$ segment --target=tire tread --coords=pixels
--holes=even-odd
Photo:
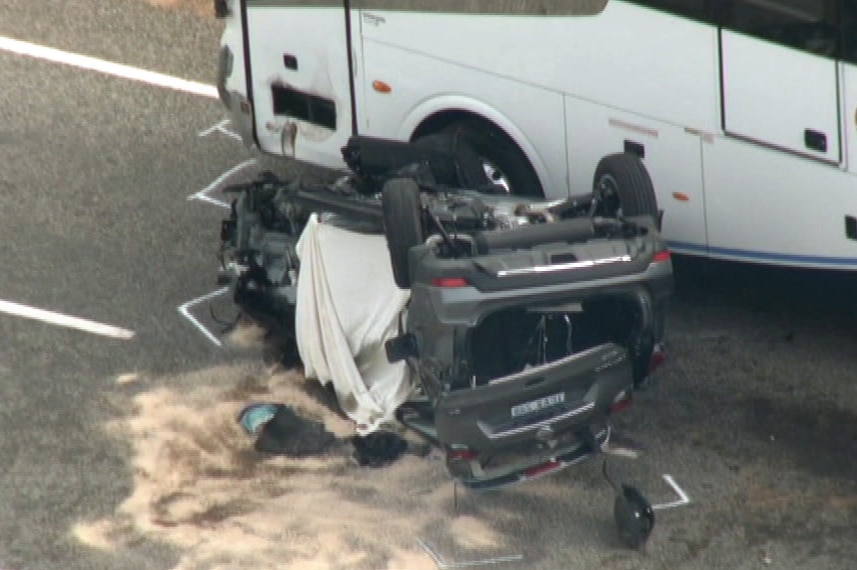
[[[400,289],[409,289],[411,285],[409,262],[409,252],[412,247],[423,242],[423,233],[420,212],[420,203],[419,188],[414,180],[403,178],[387,180],[382,190],[382,205],[385,235],[390,257],[394,280]]]

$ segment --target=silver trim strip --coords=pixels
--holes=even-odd
[[[618,263],[625,263],[633,261],[631,255],[622,255],[613,257],[594,260],[579,261],[561,264],[541,266],[535,266],[526,268],[503,270],[497,272],[497,277],[506,277],[520,275],[538,274],[578,269],[587,268],[603,265]]]
[[[592,410],[595,406],[595,402],[590,402],[578,408],[571,410],[560,415],[540,422],[523,426],[502,432],[488,433],[482,428],[488,438],[493,440],[512,436],[516,435],[548,426],[553,423],[567,419],[584,413]]]

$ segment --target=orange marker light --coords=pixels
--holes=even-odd
[[[375,80],[371,83],[374,90],[380,93],[389,93],[393,90],[390,85],[382,81],[378,80]]]
[[[674,192],[672,195],[673,198],[679,201],[689,201],[690,199],[688,195],[681,192]]]

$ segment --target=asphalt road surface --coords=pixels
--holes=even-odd
[[[0,267],[0,299],[133,330],[132,339],[112,338],[0,313],[0,570],[172,569],[184,559],[181,547],[143,536],[119,549],[101,550],[81,543],[71,531],[76,522],[109,516],[130,493],[134,474],[130,446],[106,435],[102,425],[116,416],[117,377],[133,373],[156,378],[261,358],[260,351],[218,347],[178,312],[179,306],[216,290],[216,238],[223,210],[212,203],[187,198],[254,155],[222,131],[199,135],[225,118],[216,100],[162,89],[0,51]],[[677,261],[678,292],[669,319],[670,359],[656,383],[618,423],[623,431],[648,445],[643,460],[617,463],[617,473],[641,486],[657,504],[690,501],[658,512],[657,526],[646,553],[629,553],[617,545],[610,517],[611,496],[591,464],[537,482],[509,503],[524,512],[520,521],[500,523],[491,517],[502,498],[464,495],[461,509],[494,525],[522,560],[499,563],[496,568],[794,569],[843,570],[857,566],[857,307],[854,277]],[[5,0],[0,6],[0,34],[207,83],[214,81],[218,23],[187,12],[151,7],[139,0]],[[575,501],[557,504],[552,491],[566,487]],[[145,378],[134,390],[147,389]]]

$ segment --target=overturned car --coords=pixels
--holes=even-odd
[[[345,232],[382,238],[388,273],[381,276],[350,270],[348,286],[389,296],[387,286],[404,293],[405,300],[375,351],[383,354],[383,365],[406,369],[407,391],[395,401],[395,418],[446,451],[448,471],[470,488],[492,488],[541,476],[598,454],[611,440],[610,415],[626,407],[663,361],[664,312],[673,287],[671,256],[660,234],[661,221],[652,184],[641,160],[630,154],[608,155],[598,163],[591,193],[554,202],[508,195],[487,178],[469,149],[445,138],[412,144],[355,136],[342,151],[351,172],[333,184],[288,183],[266,173],[253,182],[226,189],[235,196],[230,217],[222,222],[222,279],[232,283],[233,299],[245,313],[301,346],[301,318],[343,320],[315,307],[302,313],[301,303],[315,303],[299,291],[310,260],[300,256],[300,242],[319,221]],[[361,265],[353,251],[333,262]]]

